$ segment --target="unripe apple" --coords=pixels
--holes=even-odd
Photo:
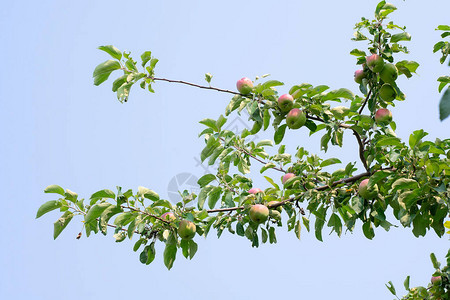
[[[365,74],[364,70],[360,69],[361,70],[356,70],[354,74],[354,81],[359,84],[361,84],[363,79],[366,78],[366,72]]]
[[[380,73],[380,77],[384,82],[388,83],[392,83],[397,79],[398,75],[398,71],[395,65],[394,65],[390,63],[386,63]]]
[[[282,178],[282,183],[285,184],[287,180],[289,180],[291,178],[295,177],[295,174],[293,173],[289,173],[285,174]]]
[[[282,210],[282,206],[278,206],[274,208],[270,208],[270,210],[276,210],[280,212],[280,214]],[[271,201],[267,203],[268,206],[280,203],[277,201]]]
[[[257,188],[253,188],[249,190],[248,193],[253,194],[255,194],[263,192],[261,189]]]
[[[376,123],[381,124],[389,124],[392,120],[392,115],[391,111],[385,108],[381,108],[376,111],[375,118]]]
[[[306,122],[306,117],[305,113],[301,110],[297,108],[295,108],[290,110],[286,118],[286,123],[289,128],[293,129],[297,129],[303,126]]]
[[[387,102],[390,102],[396,98],[397,94],[395,90],[390,84],[386,83],[380,88],[379,93],[379,95],[381,99]]]
[[[253,222],[260,224],[260,223],[264,223],[267,219],[269,215],[269,209],[265,206],[261,204],[256,204],[251,207],[249,212],[250,218]]]
[[[378,188],[379,187],[375,186],[370,190],[368,190],[367,184],[368,186],[369,179],[365,179],[363,180],[362,180],[359,186],[359,195],[365,199],[369,200],[374,198],[377,196],[378,192]]]
[[[239,80],[238,80],[236,85],[238,90],[241,94],[246,95],[250,93],[252,91],[253,87],[253,83],[249,78],[245,77],[244,77]]]
[[[282,94],[278,99],[278,106],[282,112],[287,112],[291,110],[294,104],[294,100],[292,95],[288,94]]]
[[[161,219],[171,222],[176,220],[176,218],[173,212],[167,212],[162,215],[161,214]]]
[[[376,54],[372,54],[371,56],[366,57],[366,64],[368,68],[372,71],[376,73],[380,72],[383,68],[384,64],[383,58]]]
[[[178,231],[178,235],[183,239],[192,239],[195,235],[196,229],[196,225],[192,222],[184,219],[180,221]]]
[[[437,285],[439,285],[440,284],[442,280],[441,276],[434,276],[430,278],[432,279],[431,280],[432,284]]]

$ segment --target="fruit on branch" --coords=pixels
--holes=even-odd
[[[395,65],[390,63],[386,63],[380,73],[380,78],[386,83],[392,83],[397,79],[398,75],[398,71]]]
[[[282,206],[278,206],[274,208],[268,208],[271,210],[275,210],[280,212],[280,214],[282,210]],[[271,201],[267,203],[268,206],[275,205],[273,204],[277,204],[280,202],[276,201]]]
[[[297,129],[303,126],[306,122],[306,117],[305,113],[301,110],[297,108],[295,108],[290,110],[286,118],[286,123],[289,128],[293,129]]]
[[[236,85],[238,90],[241,94],[246,95],[250,93],[252,91],[253,87],[253,83],[249,78],[245,77],[244,77],[239,80],[238,80]]]
[[[289,94],[282,94],[278,99],[278,106],[282,112],[287,112],[291,110],[293,108],[294,102],[293,96]]]
[[[195,235],[196,229],[196,225],[192,222],[184,219],[180,221],[178,230],[178,234],[182,239],[186,239],[187,240],[192,239]]]
[[[387,102],[390,102],[396,98],[397,94],[395,90],[390,84],[386,83],[380,88],[379,93],[379,95],[381,99]]]
[[[377,110],[375,114],[375,119],[376,123],[381,124],[389,124],[392,120],[392,115],[391,111],[385,108],[381,108]]]
[[[263,191],[261,189],[257,188],[253,188],[249,190],[248,193],[253,194],[262,193]]]
[[[250,218],[253,222],[260,224],[260,223],[264,223],[267,219],[269,215],[269,209],[264,205],[260,204],[256,204],[251,207],[249,212]]]
[[[288,173],[284,175],[282,179],[282,183],[285,184],[287,180],[289,180],[291,178],[295,177],[295,174],[293,173]]]
[[[359,84],[361,84],[363,79],[366,78],[366,72],[365,74],[364,70],[360,69],[361,70],[356,70],[354,74],[354,81]]]
[[[366,57],[366,64],[368,68],[372,71],[376,73],[380,72],[383,68],[384,64],[383,58],[376,54],[372,54],[371,56]]]
[[[359,189],[358,188],[359,195],[365,199],[369,200],[375,198],[378,194],[378,188],[376,185],[372,188],[369,191],[368,186],[369,179],[365,179],[360,182]]]
[[[431,276],[431,281],[433,285],[438,285],[440,284],[442,280],[441,276],[433,276],[432,278]]]
[[[176,218],[173,212],[167,212],[161,215],[161,219],[171,222],[176,220]]]

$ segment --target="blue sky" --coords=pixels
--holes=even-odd
[[[300,242],[292,232],[278,231],[278,244],[252,248],[246,239],[225,233],[219,241],[212,233],[206,241],[198,237],[199,250],[192,262],[178,256],[173,270],[167,271],[162,262],[162,247],[157,247],[157,257],[150,266],[140,265],[137,253],[132,252],[133,241],[116,244],[111,235],[74,239],[82,226],[79,218],[74,220],[55,242],[52,237],[53,223],[59,216],[58,212],[50,213],[38,220],[34,220],[37,208],[53,197],[42,192],[47,185],[58,184],[85,197],[103,188],[147,186],[168,198],[168,184],[177,174],[188,173],[199,178],[205,171],[196,163],[204,142],[196,136],[203,128],[197,121],[207,117],[216,118],[223,113],[230,97],[225,94],[166,83],[155,83],[156,94],[134,89],[127,104],[119,104],[111,90],[110,82],[99,87],[93,86],[92,72],[97,64],[107,59],[107,55],[95,49],[100,45],[112,44],[137,56],[148,49],[160,60],[155,73],[161,77],[203,83],[206,71],[214,74],[213,85],[234,90],[236,80],[244,76],[252,78],[266,73],[287,84],[278,91],[287,92],[289,86],[303,82],[328,85],[332,88],[346,87],[358,91],[353,79],[355,59],[347,53],[354,48],[364,48],[364,44],[352,43],[353,25],[363,16],[372,17],[377,1],[313,1],[86,1],[11,1],[4,3],[0,15],[0,28],[2,63],[0,98],[1,173],[2,207],[0,273],[0,299],[72,299],[162,297],[193,299],[269,299],[287,297],[302,297],[306,299],[385,299],[391,297],[384,285],[390,279],[400,288],[405,277],[410,274],[412,285],[427,283],[432,270],[428,255],[433,251],[442,260],[448,248],[449,238],[438,239],[431,231],[425,238],[416,239],[408,229],[377,230],[375,239],[369,242],[359,230],[339,238],[325,234],[323,244],[305,231]],[[420,62],[419,76],[398,81],[408,99],[392,109],[398,135],[405,139],[413,130],[424,128],[431,138],[448,138],[450,121],[438,121],[437,76],[448,74],[449,68],[438,63],[439,56],[432,53],[432,46],[440,39],[434,28],[449,21],[450,1],[440,0],[430,4],[414,1],[393,1],[400,9],[391,16],[397,24],[406,25],[413,38],[408,46],[412,53],[406,58]],[[288,132],[286,143],[303,145],[312,152],[319,152],[319,137],[308,138],[306,133]],[[344,163],[357,160],[355,146],[349,134],[344,149],[333,148],[322,157],[340,157]],[[255,171],[255,182],[265,189],[264,183]]]

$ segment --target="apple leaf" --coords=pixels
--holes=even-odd
[[[93,73],[94,81],[94,85],[98,85],[102,83],[108,79],[111,73],[112,72],[121,68],[120,64],[118,61],[112,60],[108,60],[98,65],[95,69]]]
[[[278,144],[283,140],[285,133],[287,125],[285,124],[283,124],[277,129],[274,135],[274,138],[275,144]]]
[[[73,213],[69,211],[66,211],[54,224],[54,238],[55,240],[66,227],[69,223],[73,217]]]
[[[446,92],[445,92],[440,101],[439,108],[440,116],[440,120],[442,121],[447,118],[450,114],[450,88],[447,88]]]
[[[53,201],[49,201],[40,206],[40,207],[37,212],[36,217],[37,218],[38,218],[47,213],[51,211],[61,207],[61,203],[55,200],[51,200]]]
[[[55,193],[59,194],[63,196],[65,196],[65,192],[63,188],[58,185],[51,185],[47,187],[46,187],[44,191],[44,193]]]
[[[411,40],[411,36],[410,34],[406,32],[402,32],[402,33],[392,35],[391,39],[391,43],[396,43],[400,41],[409,41]]]
[[[212,174],[207,174],[203,176],[196,182],[200,185],[201,189],[202,188],[204,187],[212,181],[216,179],[216,176]]]
[[[104,46],[99,46],[98,49],[104,51],[109,54],[114,58],[118,60],[120,60],[122,57],[122,52],[114,46],[112,45],[108,45]]]

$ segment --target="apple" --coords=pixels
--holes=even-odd
[[[375,119],[376,123],[381,124],[387,124],[391,122],[392,120],[392,115],[391,111],[385,108],[381,108],[377,110],[375,114]]]
[[[289,173],[285,174],[282,178],[282,183],[285,184],[287,180],[296,176],[294,173]]]
[[[161,219],[171,222],[176,220],[176,218],[173,212],[167,212],[161,215]]]
[[[386,83],[380,88],[379,93],[379,95],[381,99],[387,102],[390,102],[396,98],[397,94],[395,90],[390,84]]]
[[[278,106],[282,112],[287,112],[291,110],[294,104],[294,99],[292,95],[288,94],[282,94],[278,99]]]
[[[253,188],[249,190],[248,193],[253,194],[262,193],[263,191],[261,189],[257,188]]]
[[[395,65],[394,65],[390,63],[386,63],[380,73],[380,77],[384,82],[388,83],[392,83],[397,79],[398,75],[398,71]]]
[[[239,80],[238,80],[236,85],[238,90],[241,94],[246,95],[250,93],[252,91],[253,87],[253,83],[249,78],[245,77],[244,77]]]
[[[278,206],[274,208],[268,208],[271,210],[275,210],[281,213],[282,209],[282,206]],[[278,201],[271,201],[267,203],[268,206],[275,205],[273,204],[277,204],[280,202]]]
[[[260,224],[260,223],[264,223],[267,219],[269,215],[269,209],[264,205],[260,204],[256,204],[251,207],[249,212],[250,218],[253,222]]]
[[[286,118],[286,123],[289,128],[293,129],[297,129],[303,126],[306,122],[306,117],[305,113],[301,110],[297,108],[295,108],[290,110]]]
[[[441,276],[434,276],[430,278],[432,279],[431,280],[432,284],[437,285],[439,285],[440,284],[442,280]]]
[[[383,58],[376,54],[372,54],[371,56],[366,57],[366,64],[368,68],[372,71],[376,73],[380,72],[383,68],[384,64]]]
[[[361,84],[363,79],[366,78],[366,72],[365,74],[364,70],[360,69],[361,70],[356,70],[354,74],[354,81],[359,84]]]
[[[195,235],[196,229],[196,225],[192,222],[184,219],[180,221],[178,231],[178,235],[183,239],[188,239],[186,240],[192,239]]]
[[[367,187],[369,180],[370,179],[365,179],[363,180],[362,180],[359,186],[359,190],[358,188],[359,195],[365,199],[369,199],[368,200],[372,199],[376,197],[378,193],[378,187],[376,186],[372,187],[374,188],[370,190],[369,191]]]

